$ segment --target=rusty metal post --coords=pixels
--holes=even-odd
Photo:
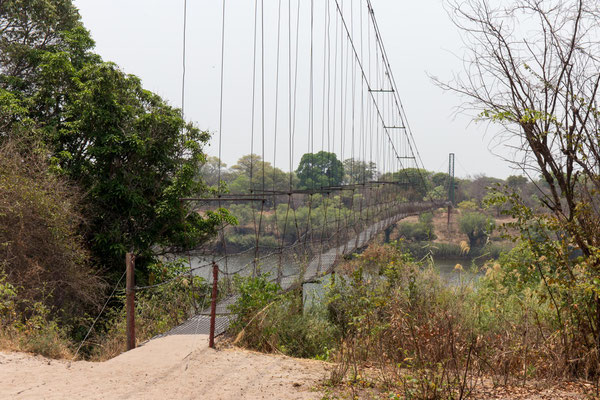
[[[211,307],[210,324],[209,343],[209,347],[214,349],[215,347],[214,341],[215,335],[216,311],[217,300],[218,290],[218,265],[213,260],[213,283],[212,294]]]
[[[127,351],[136,348],[135,327],[135,294],[134,289],[135,281],[134,277],[135,261],[135,256],[131,253],[127,253],[126,256],[126,318],[127,328],[126,326],[127,334]]]

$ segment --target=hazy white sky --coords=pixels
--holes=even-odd
[[[455,152],[457,157],[456,174],[462,176],[483,173],[489,176],[505,177],[514,173],[505,162],[490,152],[493,135],[491,129],[486,135],[486,126],[472,123],[469,116],[454,116],[454,108],[462,103],[462,99],[451,93],[446,93],[434,85],[428,74],[446,80],[463,69],[457,57],[463,51],[459,33],[449,19],[440,0],[372,0],[374,9],[406,112],[426,168],[437,171],[447,171],[448,152]],[[75,0],[86,26],[97,43],[96,51],[106,60],[115,62],[127,72],[139,76],[146,88],[159,94],[177,107],[181,106],[183,0]],[[227,0],[227,13],[223,139],[223,160],[231,166],[241,155],[250,153],[249,135],[252,74],[254,1],[249,0]],[[187,74],[185,108],[186,118],[193,121],[201,128],[217,133],[219,125],[219,85],[221,10],[222,0],[188,0]],[[276,0],[264,0],[267,12],[265,19],[266,41],[273,40],[277,31]],[[282,150],[277,166],[285,170],[286,156]],[[212,156],[217,154],[217,144],[215,140],[207,150]],[[267,73],[274,74],[274,66],[267,61]],[[315,0],[316,7],[322,7],[324,0]],[[303,151],[298,149],[295,158],[295,164]],[[493,152],[506,154],[500,147]]]

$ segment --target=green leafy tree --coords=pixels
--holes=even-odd
[[[506,182],[507,186],[513,189],[517,189],[522,187],[526,185],[528,183],[528,179],[526,177],[522,176],[510,175],[506,180]]]
[[[208,134],[183,121],[179,111],[169,106],[158,96],[142,88],[138,78],[123,74],[115,65],[103,63],[86,67],[79,74],[79,90],[66,107],[66,114],[69,120],[57,133],[52,142],[59,166],[88,191],[90,215],[94,215],[89,236],[94,252],[104,260],[110,260],[118,265],[124,252],[131,250],[149,256],[154,247],[182,249],[192,247],[214,233],[221,221],[229,215],[223,210],[207,213],[205,218],[182,207],[180,199],[205,190],[204,184],[196,179],[196,172],[204,159],[201,145],[209,139]]]
[[[431,175],[430,179],[434,187],[441,186],[447,189],[449,184],[450,177],[447,173],[443,173],[439,172],[441,173],[436,173]]]
[[[344,160],[343,164],[345,175],[344,182],[348,184],[357,184],[366,183],[371,181],[375,179],[377,175],[377,165],[373,162],[367,162],[351,158]]]
[[[77,10],[70,0],[2,0],[0,4],[0,73],[2,77],[2,83],[31,93],[35,91],[34,81],[43,58],[49,53],[68,52],[75,58],[94,56],[81,51],[81,43],[77,43],[77,37],[85,39],[88,49],[93,47],[93,42],[83,27]]]
[[[338,186],[342,184],[344,176],[344,166],[342,162],[338,160],[335,153],[321,151],[317,153],[305,153],[302,157],[296,172],[299,180],[299,187],[303,189],[318,189],[323,187]]]
[[[236,222],[222,209],[202,215],[191,212],[179,199],[197,194],[207,189],[197,178],[197,173],[204,160],[203,147],[210,135],[183,121],[179,110],[171,107],[158,96],[144,89],[136,76],[124,74],[115,64],[102,62],[101,58],[92,52],[94,42],[81,23],[79,15],[71,0],[7,0],[0,3],[0,124],[7,129],[1,136],[20,134],[18,127],[26,120],[51,152],[54,169],[80,186],[84,191],[83,207],[89,222],[81,227],[88,245],[99,264],[114,270],[122,270],[124,252],[131,251],[137,252],[140,267],[155,256],[156,250],[165,251],[193,247],[213,234],[223,221]]]
[[[458,204],[458,208],[462,210],[469,211],[474,211],[479,209],[478,204],[475,198],[471,200],[467,200],[463,201]]]
[[[431,190],[427,193],[427,197],[431,200],[444,200],[448,199],[448,191],[446,187],[442,186],[436,186]]]
[[[203,163],[200,169],[199,173],[200,177],[206,184],[210,186],[215,187],[219,185],[219,177],[221,181],[228,181],[230,173],[227,170],[227,165],[218,158],[219,157],[209,156]]]
[[[384,181],[397,183],[406,193],[406,198],[410,201],[422,201],[429,191],[429,178],[430,172],[421,169],[413,168],[406,168],[396,172],[384,174],[381,178]]]
[[[249,154],[240,158],[236,164],[231,167],[229,179],[229,188],[232,193],[247,193],[250,191],[275,190],[282,191],[288,191],[290,187],[290,180],[293,186],[297,179],[293,173],[287,173],[280,169],[272,166],[271,163],[263,161],[261,156],[254,154]]]

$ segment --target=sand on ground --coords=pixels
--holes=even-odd
[[[205,399],[209,400],[266,399],[296,400],[321,399],[323,395],[315,389],[326,373],[326,363],[310,360],[300,360],[282,356],[261,354],[237,349],[214,350],[207,347],[208,338],[204,335],[175,335],[153,340],[134,350],[125,353],[107,362],[97,363],[81,361],[73,362],[53,360],[21,353],[0,353],[0,399],[7,399],[171,399]]]

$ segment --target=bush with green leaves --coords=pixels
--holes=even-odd
[[[403,238],[409,241],[416,242],[436,240],[436,236],[434,233],[434,228],[432,223],[426,223],[424,222],[412,223],[405,222],[398,224],[398,234]]]
[[[496,383],[506,383],[514,379],[521,381],[532,378],[570,376],[573,370],[568,365],[587,365],[587,373],[594,370],[594,354],[584,353],[585,345],[563,342],[563,334],[579,337],[579,332],[563,332],[551,299],[531,264],[542,262],[545,275],[554,276],[545,260],[535,260],[527,246],[519,246],[495,262],[489,263],[484,276],[473,282],[464,281],[457,285],[448,285],[433,268],[413,262],[392,245],[370,248],[368,258],[358,257],[341,268],[328,298],[330,318],[340,336],[332,358],[339,363],[334,372],[353,381],[364,375],[366,369],[375,366],[382,378],[375,383],[385,388],[397,387],[417,398],[457,398],[460,390],[473,384],[481,374],[491,374]],[[553,290],[557,295],[562,290],[553,277]],[[578,354],[578,359],[568,359],[566,354]],[[570,327],[577,321],[568,321]]]
[[[495,228],[495,221],[491,218],[481,213],[475,212],[467,212],[462,214],[459,220],[459,226],[461,231],[466,234],[469,240],[471,248],[481,246],[485,244],[486,240],[491,234]]]
[[[336,364],[332,370],[332,382],[364,380],[367,370],[377,372],[378,379],[368,384],[384,389],[390,388],[408,393],[414,398],[460,398],[460,391],[469,390],[482,375],[489,375],[496,385],[532,379],[591,376],[596,372],[595,354],[586,350],[585,333],[575,327],[586,322],[575,319],[579,305],[585,301],[586,288],[568,288],[560,278],[561,271],[553,270],[550,260],[536,258],[528,243],[520,245],[485,266],[486,273],[477,280],[466,280],[454,285],[448,285],[431,265],[416,263],[398,245],[371,245],[363,254],[340,265],[322,303],[315,311],[303,310],[299,292],[276,296],[275,287],[265,299],[261,289],[267,282],[259,278],[245,278],[244,292],[259,292],[247,297],[244,303],[254,305],[240,309],[250,310],[243,334],[239,335],[237,343],[261,351],[279,351],[291,355],[320,358],[325,355]],[[571,300],[576,300],[577,307],[566,308]],[[548,280],[540,279],[540,271]]]
[[[277,298],[281,289],[279,285],[270,281],[268,273],[263,275],[244,277],[235,274],[233,279],[234,289],[239,296],[236,302],[229,307],[229,310],[235,315],[235,319],[231,325],[232,331],[238,332],[245,328],[252,319],[255,318],[256,314],[262,311]]]
[[[425,224],[429,226],[433,226],[433,220],[434,216],[432,212],[423,212],[425,213],[421,213],[418,218],[420,223],[421,223]]]
[[[0,348],[29,352],[51,358],[65,358],[72,354],[74,344],[68,337],[68,327],[60,323],[46,305],[40,301],[30,301],[20,294],[20,288],[15,286],[8,282],[4,270],[0,267]]]
[[[303,304],[302,289],[297,289],[281,294],[279,285],[269,282],[269,275],[260,275],[256,277],[234,277],[234,285],[239,296],[236,302],[229,307],[235,318],[234,322],[230,325],[229,332],[236,336],[235,343],[255,350],[266,352],[278,352],[292,356],[310,358],[327,359],[330,351],[335,345],[336,327],[328,321],[325,307],[321,304],[306,309]]]
[[[473,200],[465,200],[461,202],[457,205],[460,210],[469,211],[475,211],[479,208],[476,199],[471,199]]]

